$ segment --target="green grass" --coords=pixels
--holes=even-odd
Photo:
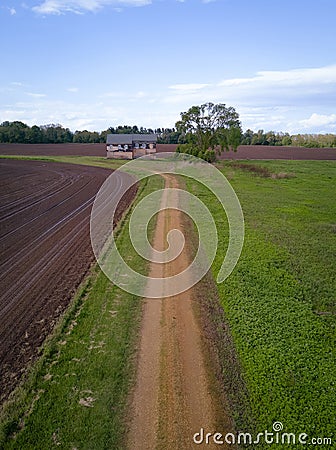
[[[244,248],[240,259],[232,275],[218,287],[220,298],[230,326],[248,390],[257,433],[267,429],[271,432],[273,422],[282,421],[285,432],[306,433],[311,437],[332,437],[335,426],[334,418],[335,404],[335,350],[336,232],[336,166],[334,162],[318,161],[265,161],[252,164],[266,168],[272,174],[285,173],[291,175],[287,178],[273,178],[235,167],[229,162],[218,164],[230,181],[240,200],[244,213],[246,230]],[[216,276],[225,254],[227,243],[227,221],[209,192],[198,184],[188,181],[188,189],[202,199],[212,211],[220,231],[218,253],[212,269]]]
[[[107,168],[116,169],[127,162],[126,160],[118,160],[106,159],[105,157],[83,156],[37,156],[15,155],[0,155],[0,159],[23,160],[43,161],[54,162],[70,163],[75,164],[79,164],[93,166]]]
[[[55,448],[103,449],[116,449],[123,448],[127,425],[125,421],[128,394],[134,382],[135,366],[134,356],[141,316],[142,304],[140,299],[115,287],[96,266],[79,291],[68,311],[53,334],[45,344],[42,357],[32,369],[27,382],[16,392],[12,401],[6,405],[1,414],[0,441],[0,448],[8,449],[43,450]],[[124,225],[120,226],[117,240],[120,247],[129,257],[131,262],[144,271],[148,263],[131,251],[131,244],[127,231],[128,215]],[[152,191],[162,187],[164,181],[159,177],[152,177],[143,183],[137,201]],[[155,224],[153,220],[148,235],[152,234]]]

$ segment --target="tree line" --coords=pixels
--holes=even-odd
[[[107,134],[131,133],[136,134],[145,134],[154,133],[158,135],[158,143],[171,144],[191,144],[190,140],[194,133],[187,134],[179,120],[173,128],[156,128],[154,129],[142,127],[126,125],[120,125],[116,127],[110,127],[106,130],[100,132],[83,130],[72,132],[69,128],[65,128],[59,124],[51,124],[39,126],[35,125],[31,127],[24,123],[19,121],[6,121],[0,124],[0,143],[28,143],[32,144],[47,143],[53,144],[60,143],[105,143]],[[327,134],[292,134],[280,132],[259,130],[256,132],[249,129],[239,135],[238,130],[234,128],[233,135],[229,138],[234,140],[234,144],[245,145],[292,146],[316,148],[323,147],[336,147],[336,135],[331,133]]]
[[[39,126],[35,125],[31,127],[20,121],[14,121],[12,122],[6,121],[0,124],[0,143],[22,143],[37,144],[44,143],[48,144],[69,143],[105,143],[107,134],[149,134],[153,133],[157,134],[159,143],[178,144],[181,133],[174,128],[157,128],[155,129],[126,125],[114,127],[110,127],[106,130],[100,132],[83,130],[73,132],[59,124],[51,124]]]
[[[327,134],[295,134],[291,135],[288,133],[269,131],[259,130],[255,132],[249,129],[242,134],[241,145],[257,145],[280,146],[292,146],[313,148],[332,147],[336,147],[336,135],[331,133]]]

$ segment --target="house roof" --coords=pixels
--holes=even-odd
[[[109,144],[120,145],[124,144],[128,144],[130,145],[134,142],[157,142],[157,135],[155,134],[108,134],[107,137],[106,143]]]
[[[157,142],[157,135],[155,134],[133,134],[132,140],[135,142]]]
[[[113,144],[117,145],[122,144],[127,144],[131,145],[132,143],[132,135],[130,134],[108,134],[107,137],[107,144]]]

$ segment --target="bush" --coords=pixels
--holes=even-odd
[[[177,154],[178,153],[183,153],[191,155],[202,159],[210,163],[215,161],[216,159],[216,154],[214,150],[209,149],[204,152],[201,150],[196,146],[190,143],[187,144],[179,144],[176,149]]]

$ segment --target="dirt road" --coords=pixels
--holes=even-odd
[[[199,448],[200,446],[193,443],[193,435],[202,428],[211,432],[215,430],[215,408],[209,391],[207,375],[201,344],[201,331],[195,316],[192,304],[195,287],[174,297],[164,298],[164,283],[162,287],[162,299],[150,298],[151,288],[150,283],[147,287],[148,297],[145,301],[141,334],[136,385],[131,409],[132,419],[130,428],[128,446],[130,450],[153,449],[182,449]],[[157,224],[152,247],[158,250],[165,250],[167,232],[172,229],[180,229],[186,237],[189,231],[185,229],[181,214],[178,210],[166,209],[158,214]],[[184,250],[173,262],[163,264],[151,263],[150,277],[169,277],[184,270],[189,264],[190,252]],[[176,178],[165,174],[166,187],[179,188]],[[163,197],[161,206],[164,206],[165,198]],[[211,444],[206,448],[215,448]]]

